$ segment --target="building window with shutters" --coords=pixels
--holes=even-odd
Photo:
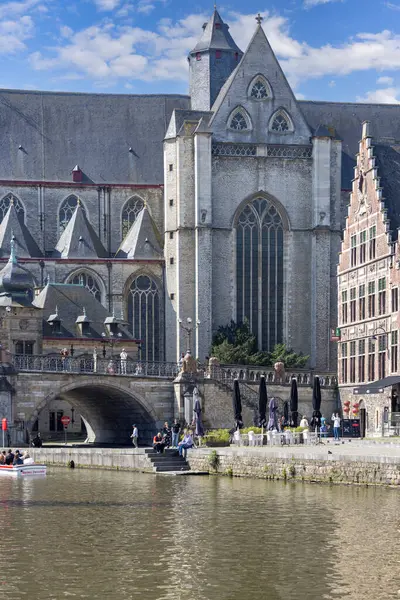
[[[382,278],[378,280],[378,314],[383,316],[386,312],[386,278]]]
[[[347,371],[347,343],[342,343],[341,346],[341,363],[342,379],[342,383],[347,383],[348,374]]]
[[[358,381],[362,383],[365,379],[365,339],[362,340],[359,340],[358,345],[358,354],[359,352],[358,361]]]
[[[349,378],[349,382],[353,384],[356,380],[356,341],[352,341],[351,343],[350,341],[350,359]]]
[[[398,312],[398,288],[396,287],[391,289],[391,312]]]
[[[366,262],[366,255],[367,235],[367,230],[363,230],[365,231],[360,232],[360,243],[359,254],[360,264],[362,264]]]
[[[375,282],[369,282],[368,285],[368,318],[372,318],[375,317]]]
[[[355,234],[351,236],[351,250],[350,263],[351,267],[353,267],[357,265],[357,235]]]
[[[376,226],[374,226],[369,228],[369,260],[374,260],[376,255]]]
[[[375,379],[375,340],[369,338],[368,343],[368,381],[374,381]]]
[[[355,287],[350,289],[350,322],[355,322],[356,320],[356,289]]]
[[[398,369],[398,331],[392,331],[391,334],[391,372],[393,373],[397,373]]]
[[[347,324],[348,317],[347,300],[347,290],[343,290],[345,291],[342,291],[341,301],[342,299],[341,310],[342,324]]]
[[[378,336],[378,379],[383,379],[385,376],[386,348],[387,342],[387,338],[386,334]]]
[[[365,320],[365,284],[363,284],[359,286],[359,319],[360,321]]]

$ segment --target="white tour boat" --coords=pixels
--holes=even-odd
[[[22,478],[34,476],[46,476],[47,469],[46,465],[38,464],[24,464],[20,465],[0,465],[0,477],[7,477]]]

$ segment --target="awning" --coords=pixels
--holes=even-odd
[[[393,375],[370,383],[353,389],[353,394],[357,395],[364,394],[372,394],[383,393],[385,388],[395,385],[400,383],[400,375]]]

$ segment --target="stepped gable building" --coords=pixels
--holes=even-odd
[[[0,91],[0,261],[8,259],[10,234],[13,230],[21,263],[31,271],[37,286],[43,286],[47,276],[55,283],[81,283],[110,311],[124,315],[134,338],[142,340],[141,360],[176,360],[185,349],[185,334],[178,321],[193,318],[193,352],[202,359],[208,354],[213,331],[230,321],[247,318],[263,350],[281,341],[310,355],[311,366],[321,370],[336,367],[336,346],[329,343],[329,329],[336,325],[336,266],[361,124],[364,120],[379,121],[380,136],[400,137],[400,107],[297,101],[263,31],[261,18],[257,18],[254,36],[244,54],[236,44],[216,9],[189,55],[190,95],[122,95]]]
[[[344,233],[338,269],[338,314],[340,330],[339,355],[339,374],[340,392],[344,414],[349,418],[360,418],[362,434],[378,435],[394,433],[400,425],[399,315],[400,257],[399,239],[400,213],[398,194],[400,182],[400,143],[379,139],[379,126],[366,121],[362,127],[362,133]]]

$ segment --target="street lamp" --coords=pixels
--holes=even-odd
[[[385,336],[385,341],[386,347],[385,349],[387,353],[388,358],[390,358],[389,343],[389,334],[383,326],[378,326],[373,330],[371,336],[370,334],[369,339],[372,341],[376,341],[381,335]],[[381,332],[381,334],[378,333]]]
[[[193,321],[189,316],[186,320],[186,324],[185,325],[182,319],[178,319],[179,324],[182,329],[186,332],[187,340],[187,351],[191,352],[190,351],[191,347],[191,339],[192,333],[194,328],[197,328],[201,324],[200,320],[197,320],[195,325],[193,325]]]

